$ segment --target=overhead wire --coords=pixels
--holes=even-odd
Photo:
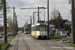
[[[19,10],[21,7],[21,0],[19,0],[19,4],[20,5],[19,8],[20,6]],[[21,9],[19,12],[19,16],[21,16]]]
[[[37,0],[34,0],[34,1],[31,7],[32,8],[36,1]],[[30,10],[29,8],[27,15],[26,14],[26,18],[27,16],[30,12]]]
[[[44,14],[42,13],[42,14],[44,17],[44,22],[45,20],[45,8],[44,10]],[[46,1],[43,5],[43,6],[47,4],[47,3]],[[41,11],[42,12],[43,12],[43,10]]]
[[[31,7],[33,7],[34,3],[35,5],[36,0],[34,0],[34,1]],[[27,15],[26,16],[30,13],[30,9],[29,8]],[[47,3],[46,1],[44,5],[43,3],[43,6]],[[20,3],[20,7],[21,7],[21,3]],[[43,11],[42,9],[41,13]],[[19,0],[19,2],[21,1]]]
[[[31,7],[35,4],[36,0],[34,0],[34,1]],[[27,14],[27,16],[30,12],[30,8]]]

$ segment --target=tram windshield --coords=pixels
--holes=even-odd
[[[29,31],[28,27],[27,29],[26,27],[25,31]]]
[[[40,26],[40,31],[46,31],[46,26]]]
[[[36,26],[35,28],[34,26],[34,31],[46,31],[47,30],[46,26]]]

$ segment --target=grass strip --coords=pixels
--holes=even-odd
[[[75,44],[70,43],[66,43],[66,45],[74,46],[75,48]]]
[[[10,39],[15,38],[15,36],[9,36],[6,38]]]
[[[63,39],[63,41],[69,41],[67,39]]]
[[[49,36],[50,40],[55,41],[60,41],[61,39],[57,36]]]
[[[50,39],[53,41],[60,41],[62,39]]]
[[[1,50],[7,50],[7,48],[11,45],[8,43],[0,43],[1,45]]]
[[[50,39],[59,39],[59,37],[57,36],[49,36]]]

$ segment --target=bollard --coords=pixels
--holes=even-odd
[[[1,50],[1,43],[0,45],[0,50]]]

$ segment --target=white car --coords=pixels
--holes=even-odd
[[[60,34],[61,37],[67,37],[67,33],[66,35],[67,31],[61,31]]]
[[[4,35],[4,32],[1,32],[1,35]]]
[[[0,33],[0,38],[2,38],[2,35]]]

